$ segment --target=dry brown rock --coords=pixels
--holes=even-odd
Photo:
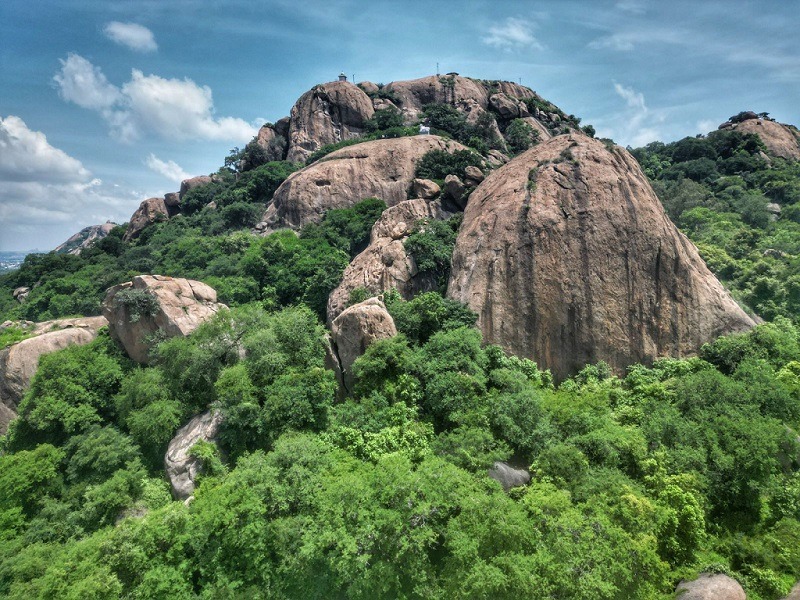
[[[265,124],[260,128],[255,140],[258,145],[266,152],[266,161],[278,161],[283,160],[287,149],[287,140],[277,132],[274,125]],[[246,164],[242,166],[246,169],[250,168],[255,165]]]
[[[374,113],[371,99],[353,83],[338,81],[316,86],[301,96],[291,111],[287,160],[294,162],[304,162],[311,153],[325,145],[360,136],[364,131],[365,123]]]
[[[730,332],[745,330],[755,325],[705,266],[695,247],[669,220],[636,161],[622,148],[607,149],[602,142],[577,133],[556,137],[529,150],[494,172],[472,193],[456,243],[448,295],[469,305],[479,316],[478,323],[487,342],[498,344],[515,355],[532,358],[561,380],[588,363],[604,360],[617,370],[665,355],[679,357],[695,354],[702,344]]]
[[[733,124],[732,129],[744,133],[752,133],[758,135],[771,155],[792,160],[800,160],[800,132],[794,127],[773,121],[754,118]]]
[[[163,198],[151,198],[142,202],[139,207],[132,215],[127,229],[123,237],[123,241],[130,241],[137,238],[145,228],[157,222],[169,219],[169,214],[168,209]]]
[[[191,448],[199,441],[214,443],[218,435],[220,427],[223,421],[222,413],[217,411],[208,411],[193,418],[177,432],[175,436],[170,442],[164,458],[164,465],[174,498],[178,500],[186,500],[194,493],[196,477],[202,473],[202,464],[200,460],[190,455]]]
[[[50,321],[36,324],[32,330],[34,337],[28,338],[0,351],[0,435],[5,434],[9,423],[16,415],[16,409],[37,370],[40,357],[72,345],[84,345],[96,338],[99,328],[107,323],[103,317]]]
[[[508,156],[497,150],[493,149],[487,153],[486,161],[492,168],[496,168],[506,163],[510,160]]]
[[[471,165],[465,167],[464,172],[465,179],[467,183],[472,185],[476,185],[483,181],[485,177],[482,171],[478,167]]]
[[[696,580],[680,582],[676,590],[676,598],[683,600],[746,600],[746,595],[740,584],[729,576],[722,574],[701,573]]]
[[[498,113],[501,119],[507,120],[511,120],[522,116],[521,104],[523,109],[526,107],[522,103],[509,97],[503,93],[500,93],[490,96],[489,101],[490,106]],[[524,111],[527,115],[527,110]]]
[[[543,125],[540,121],[533,117],[525,117],[521,119],[526,123],[531,126],[533,130],[539,133],[539,141],[545,141],[553,137],[548,128]]]
[[[27,298],[31,290],[31,288],[27,286],[21,286],[14,289],[12,293],[13,298],[19,303],[23,303]]]
[[[519,99],[536,98],[536,93],[529,88],[517,83],[506,81],[500,81],[495,83],[500,92],[512,98],[521,98]]]
[[[136,276],[132,281],[112,287],[107,291],[102,307],[103,315],[108,319],[111,336],[119,340],[132,360],[145,364],[150,360],[149,353],[156,335],[169,337],[186,336],[226,305],[217,302],[217,294],[213,288],[198,281],[155,275]]]
[[[206,185],[212,183],[212,177],[208,176],[197,176],[182,181],[179,194],[181,198],[189,191],[198,187]]]
[[[384,98],[373,98],[372,100],[374,111],[391,109],[399,110],[395,104],[388,99]]]
[[[400,108],[404,115],[406,122],[415,121],[420,115],[424,104],[437,103],[451,104],[463,112],[470,113],[476,106],[486,110],[489,95],[486,88],[479,82],[471,79],[454,75],[430,76],[413,80],[392,82],[384,86],[386,90],[393,93],[399,98]]]
[[[168,210],[177,209],[180,205],[180,201],[181,197],[179,192],[172,192],[165,194],[164,199],[165,204]]]
[[[397,289],[402,297],[409,300],[418,293],[435,289],[436,283],[433,278],[421,276],[412,257],[407,254],[404,247],[404,240],[409,235],[416,223],[424,219],[440,219],[446,216],[437,202],[430,202],[422,199],[406,200],[386,210],[373,227],[369,246],[352,261],[345,270],[341,284],[330,294],[327,310],[329,324],[346,308],[351,294],[355,289],[364,288],[371,294],[377,295],[390,289]]]
[[[439,195],[441,189],[438,184],[431,180],[427,179],[414,179],[412,183],[412,195],[415,197],[425,199],[432,199]]]
[[[335,351],[340,364],[346,393],[350,393],[352,389],[353,379],[351,368],[356,359],[363,354],[369,345],[376,341],[393,337],[397,332],[394,322],[382,302],[376,298],[370,298],[345,310],[333,322],[331,328],[331,336]]]
[[[364,199],[374,197],[382,199],[389,207],[405,200],[413,179],[417,163],[425,153],[431,150],[445,150],[452,152],[465,149],[462,144],[433,135],[416,136],[370,141],[343,148],[292,174],[277,190],[262,219],[263,225],[255,230],[260,233],[269,233],[277,229],[289,227],[297,230],[307,223],[319,222],[328,210],[336,208],[347,208]]]
[[[796,583],[788,595],[782,600],[800,600],[800,583]]]
[[[368,81],[364,81],[357,84],[359,88],[361,88],[364,92],[368,94],[377,93],[380,89],[378,85],[372,82]]]
[[[445,207],[457,211],[464,210],[466,206],[466,202],[465,193],[466,189],[463,181],[457,176],[452,174],[445,177],[444,184],[443,198],[446,202]]]

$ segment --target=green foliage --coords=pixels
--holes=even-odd
[[[393,107],[377,110],[365,123],[365,128],[367,132],[374,132],[403,126],[403,117],[399,110]]]
[[[430,179],[443,179],[450,174],[455,174],[459,176],[463,176],[464,169],[468,166],[475,166],[480,167],[482,160],[478,154],[468,150],[459,150],[452,153],[442,150],[432,150],[424,154],[418,164],[416,170],[416,177]]]
[[[539,142],[540,133],[532,128],[533,127],[521,119],[514,119],[508,126],[504,132],[509,148],[513,154],[520,154],[534,145]]]
[[[459,227],[461,223],[462,215],[456,215],[446,221],[434,220],[424,220],[417,223],[411,233],[404,242],[404,246],[409,255],[414,258],[419,273],[431,277],[443,293],[446,288],[450,273],[451,260]]]
[[[384,302],[395,323],[398,331],[406,336],[414,344],[425,344],[434,333],[442,330],[446,331],[462,327],[470,327],[475,324],[477,316],[463,304],[444,297],[436,292],[430,292],[419,294],[409,301],[404,301],[396,290],[392,289],[384,294]]]
[[[352,259],[367,247],[372,227],[386,208],[385,202],[377,198],[368,198],[357,203],[350,208],[328,210],[320,224],[306,224],[301,233],[301,238],[308,239],[321,239],[326,241],[331,247],[347,252]]]

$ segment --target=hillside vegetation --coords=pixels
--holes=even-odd
[[[125,243],[123,225],[79,255],[31,254],[17,271],[0,276],[0,322],[99,314],[104,290],[143,272],[196,279],[211,285],[231,310],[222,310],[191,334],[159,343],[151,367],[133,363],[105,329],[93,342],[45,356],[0,447],[0,596],[11,598],[553,598],[671,598],[678,582],[702,572],[728,573],[743,584],[751,600],[782,598],[800,575],[800,163],[767,155],[758,136],[723,130],[711,134],[633,150],[672,219],[697,245],[710,268],[763,323],[749,331],[704,344],[697,358],[665,358],[616,374],[603,362],[589,365],[557,386],[549,371],[483,341],[471,310],[434,290],[405,301],[395,290],[383,296],[399,335],[372,343],[355,363],[353,396],[338,398],[336,376],[326,366],[326,302],[351,260],[367,246],[372,226],[387,206],[375,197],[327,213],[320,222],[259,237],[250,233],[276,189],[299,165],[250,157],[250,168],[237,174],[242,152],[236,150],[214,183],[188,192],[180,214],[147,227],[137,239]],[[191,502],[173,501],[162,465],[166,447],[182,424],[210,407],[225,415],[217,444],[199,442],[192,450],[204,468]],[[414,231],[405,247],[443,288],[460,216]],[[450,110],[426,110],[484,157],[492,146]],[[506,490],[486,473],[497,460],[530,471],[530,483]],[[376,113],[369,130],[407,134],[397,119]],[[520,153],[539,138],[519,123],[514,143]],[[426,176],[442,179],[435,155],[422,163]],[[6,328],[0,347],[23,339],[23,329]],[[21,286],[32,288],[24,303],[11,294]],[[449,159],[473,165],[476,153]]]

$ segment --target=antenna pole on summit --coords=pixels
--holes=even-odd
[[[439,64],[437,61],[436,66],[436,72],[437,78],[439,75]]]

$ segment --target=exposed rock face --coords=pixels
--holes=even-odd
[[[32,288],[25,286],[20,286],[22,287],[15,288],[12,293],[13,298],[19,303],[23,303],[27,298]]]
[[[746,600],[746,595],[742,587],[737,581],[726,575],[722,574],[716,574],[702,573],[698,578],[692,581],[685,581],[680,583],[676,590],[676,598],[680,598],[680,600]]]
[[[59,253],[65,253],[75,255],[79,255],[81,251],[92,246],[97,241],[106,237],[111,230],[117,225],[112,222],[107,222],[103,224],[90,226],[83,229],[55,248],[54,252]]]
[[[449,174],[444,181],[445,185],[444,189],[443,198],[448,202],[447,207],[456,210],[464,210],[466,203],[465,193],[466,189],[463,181],[457,176],[453,174]]]
[[[488,476],[493,479],[499,482],[505,491],[517,487],[523,486],[530,482],[531,477],[529,471],[522,469],[515,469],[504,462],[496,461],[492,468],[488,470]]]
[[[189,191],[195,188],[212,183],[212,177],[208,176],[197,176],[182,181],[179,194],[182,197]]]
[[[373,227],[369,246],[352,261],[345,270],[342,281],[329,297],[327,314],[329,324],[345,310],[351,294],[356,288],[365,288],[372,294],[379,294],[390,289],[397,289],[401,296],[409,300],[418,293],[435,289],[436,285],[435,279],[419,275],[413,258],[406,253],[403,243],[417,222],[424,219],[443,219],[446,215],[437,202],[430,202],[422,199],[406,200],[384,211]]]
[[[456,243],[448,295],[469,305],[479,316],[478,323],[487,342],[498,344],[513,354],[534,359],[561,380],[586,364],[603,360],[619,371],[636,362],[647,363],[660,356],[687,356],[695,353],[702,344],[730,332],[745,330],[754,325],[708,269],[689,240],[671,224],[636,161],[620,147],[609,151],[602,142],[578,133],[556,137],[529,150],[488,176],[471,195]]]
[[[539,133],[539,140],[544,141],[550,139],[552,135],[547,127],[546,127],[538,120],[532,117],[523,117],[522,120],[530,126],[531,126],[533,130]]]
[[[157,222],[169,219],[169,212],[167,207],[163,198],[151,198],[142,202],[139,207],[132,215],[127,229],[122,241],[130,241],[137,238],[145,228]]]
[[[149,363],[149,352],[156,334],[167,337],[186,336],[226,305],[217,302],[216,290],[198,281],[155,275],[136,276],[132,281],[112,287],[107,291],[102,307],[103,314],[108,320],[111,335],[122,344],[130,358],[142,364]]]
[[[197,458],[190,456],[189,451],[198,441],[215,442],[221,424],[223,420],[221,412],[208,411],[193,418],[177,432],[174,438],[170,442],[164,460],[165,469],[171,488],[174,497],[179,500],[186,500],[194,493],[196,477],[202,472],[202,464]]]
[[[511,98],[502,92],[489,97],[489,102],[492,108],[498,113],[501,118],[508,120],[514,119],[522,116],[527,117],[529,116],[526,105],[522,102]]]
[[[320,221],[328,210],[336,208],[347,208],[366,198],[376,197],[385,201],[389,207],[407,199],[407,194],[412,182],[417,163],[427,151],[444,150],[451,152],[466,149],[462,144],[433,135],[416,136],[370,141],[343,148],[292,174],[275,192],[272,203],[265,212],[259,232],[264,233],[287,227],[298,229],[307,223]]]
[[[343,312],[333,321],[331,329],[334,348],[341,368],[346,393],[352,392],[353,379],[351,368],[356,359],[363,354],[367,347],[375,341],[392,337],[397,334],[394,322],[382,302],[376,298],[372,298],[350,307]]]
[[[784,598],[784,600],[800,600],[800,583],[797,583],[792,589],[789,594],[789,595]]]
[[[87,318],[51,321],[36,324],[32,331],[34,337],[28,338],[0,351],[0,436],[6,433],[9,422],[16,416],[16,409],[37,370],[40,356],[71,346],[88,344],[95,338],[99,329],[108,323],[104,317]]]
[[[172,213],[173,209],[178,209],[180,205],[180,200],[181,200],[179,192],[172,192],[165,194],[164,199],[165,204],[168,210]]]
[[[744,133],[752,133],[758,135],[771,155],[792,160],[800,160],[800,133],[796,128],[773,121],[755,118],[751,118],[732,125],[731,129]]]
[[[412,183],[412,194],[416,197],[424,199],[432,199],[439,195],[441,190],[438,184],[431,180],[427,179],[414,179]]]
[[[316,86],[301,96],[291,111],[287,160],[295,162],[303,162],[309,155],[322,146],[357,137],[364,132],[364,122],[374,114],[372,101],[362,90],[352,83],[337,81]]]
[[[278,161],[283,160],[287,147],[287,142],[286,138],[278,133],[274,125],[265,125],[260,128],[255,140],[258,145],[265,151],[267,161]],[[243,164],[243,170],[249,169],[253,165]]]

